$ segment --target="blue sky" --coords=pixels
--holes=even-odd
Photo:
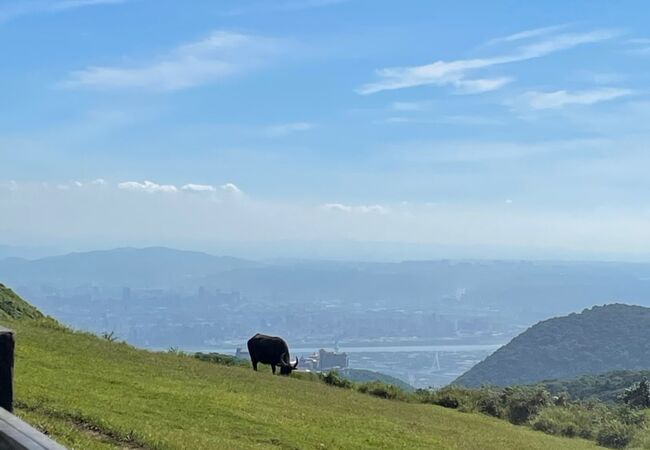
[[[53,245],[69,248],[164,244],[221,250],[239,251],[234,243],[303,242],[302,253],[310,254],[310,242],[408,243],[432,250],[413,256],[551,257],[645,258],[650,252],[649,157],[648,152],[650,41],[646,2],[466,2],[325,0],[233,1],[72,0],[0,0],[0,205],[7,214],[0,227],[4,244]]]

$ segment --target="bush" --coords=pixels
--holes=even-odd
[[[230,366],[249,366],[249,363],[247,361],[239,359],[234,356],[217,353],[204,353],[198,352],[194,354],[195,358],[203,361],[210,362],[216,364]],[[173,353],[174,352],[171,347],[169,352]]]
[[[541,409],[535,417],[531,420],[530,424],[533,429],[544,432],[548,434],[570,437],[576,436],[587,439],[592,439],[596,433],[596,428],[598,424],[602,419],[602,415],[600,411],[596,409],[588,409],[580,405],[571,405],[567,406],[549,406]]]
[[[501,395],[501,402],[505,408],[505,416],[512,424],[523,424],[527,422],[532,418],[544,407],[552,403],[549,393],[544,389],[539,388],[517,387],[513,388],[506,388]]]
[[[336,371],[329,371],[326,375],[320,374],[321,380],[326,384],[342,388],[350,389],[354,386],[352,382],[340,376],[340,374]]]
[[[624,448],[630,443],[633,437],[633,431],[632,427],[615,420],[610,420],[601,427],[596,436],[596,440],[599,445],[611,448]]]
[[[469,399],[473,392],[474,391],[468,389],[454,386],[449,386],[434,390],[430,389],[426,390],[421,389],[416,391],[416,399],[422,403],[434,404],[442,407],[455,409],[462,407],[466,410],[470,409],[469,406],[471,402]]]
[[[375,396],[386,399],[404,400],[408,400],[408,395],[403,390],[392,385],[376,381],[374,381],[358,385],[358,390],[359,392]]]
[[[619,406],[613,410],[613,415],[615,419],[626,425],[632,425],[630,426],[640,427],[645,424],[646,416],[643,411],[637,409],[624,406]]]
[[[475,402],[474,410],[484,414],[496,417],[502,417],[504,408],[502,402],[499,392],[490,388],[483,388],[476,392],[477,394],[477,398]]]

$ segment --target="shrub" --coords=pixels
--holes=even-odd
[[[376,381],[374,381],[358,385],[358,391],[364,393],[386,399],[404,400],[408,400],[408,395],[401,389],[392,385]]]
[[[433,403],[440,406],[447,408],[456,409],[460,406],[458,399],[448,394],[443,394],[436,398],[436,399]]]
[[[248,362],[244,360],[239,359],[234,356],[217,353],[206,353],[198,352],[194,354],[194,358],[204,361],[222,365],[231,366],[249,366]],[[170,353],[177,353],[171,348],[169,349]]]
[[[353,383],[350,381],[340,376],[339,372],[331,370],[326,374],[320,374],[321,380],[326,384],[337,387],[349,389],[353,387]]]
[[[646,416],[643,411],[637,409],[624,406],[619,406],[613,410],[613,415],[615,419],[626,425],[630,425],[640,427],[644,424],[646,420]]]
[[[416,398],[419,402],[433,404],[447,408],[457,409],[457,408],[462,407],[466,410],[470,409],[469,405],[471,403],[469,399],[473,392],[472,390],[455,386],[447,386],[440,389],[434,390],[421,390],[416,391]]]
[[[512,388],[506,388],[501,395],[501,402],[505,408],[505,416],[512,424],[522,424],[527,422],[533,417],[545,406],[549,405],[551,401],[549,393],[544,389],[539,388],[517,387]]]
[[[599,430],[596,437],[596,440],[599,445],[611,448],[624,448],[631,442],[633,435],[633,431],[632,427],[615,420],[610,420],[603,425]]]
[[[484,387],[476,391],[474,396],[470,397],[473,401],[473,406],[471,410],[495,417],[503,417],[504,408],[500,393],[500,391],[488,387]]]
[[[530,424],[533,429],[550,434],[571,437],[578,436],[587,439],[592,439],[596,433],[596,428],[598,424],[602,419],[602,415],[600,411],[596,409],[587,409],[580,405],[569,405],[567,406],[549,406],[541,409],[535,417],[531,420]]]

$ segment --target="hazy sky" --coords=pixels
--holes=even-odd
[[[647,149],[650,133],[650,34],[647,30],[648,4],[643,1],[524,2],[518,1],[462,2],[347,0],[207,1],[122,0],[0,0],[0,244],[85,248],[121,245],[169,245],[237,249],[236,242],[301,242],[303,254],[310,255],[309,242],[357,241],[422,244],[447,250],[430,255],[455,257],[458,247],[470,248],[462,256],[500,257],[503,249],[516,248],[522,256],[553,255],[570,258],[590,255],[631,259],[650,254],[650,154]]]

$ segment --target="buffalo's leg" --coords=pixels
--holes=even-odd
[[[275,376],[276,366],[274,364],[271,365],[272,369],[272,372]]]
[[[254,360],[250,361],[252,362],[252,366],[254,371],[257,371],[257,367],[258,361]]]

